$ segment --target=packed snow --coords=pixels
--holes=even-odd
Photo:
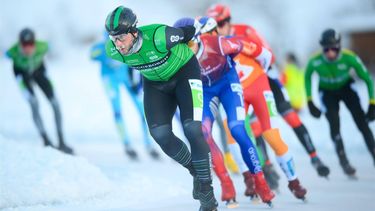
[[[102,196],[111,191],[114,187],[110,180],[103,174],[99,168],[88,162],[86,158],[68,156],[57,151],[51,148],[43,148],[35,146],[29,146],[18,143],[13,140],[0,137],[2,154],[1,158],[0,185],[1,189],[0,194],[0,208],[8,207],[29,206],[49,203],[56,204],[81,199],[85,199]]]

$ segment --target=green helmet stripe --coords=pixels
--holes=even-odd
[[[118,27],[119,23],[120,16],[124,8],[125,7],[122,7],[118,8],[118,9],[115,14],[115,16],[113,20],[113,29],[116,29]]]

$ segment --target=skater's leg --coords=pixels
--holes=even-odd
[[[250,125],[255,137],[257,146],[263,156],[264,162],[266,165],[271,163],[267,150],[265,142],[262,136],[263,130],[261,124],[256,116],[253,113],[250,118]]]
[[[52,146],[52,145],[48,137],[41,118],[39,110],[39,104],[37,99],[34,93],[33,87],[32,86],[33,80],[32,76],[22,70],[20,70],[15,67],[14,68],[14,73],[15,75],[22,92],[26,100],[29,102],[32,113],[33,120],[36,127],[39,133],[43,140],[44,145],[47,146]]]
[[[55,122],[58,135],[59,145],[64,144],[63,138],[62,127],[62,119],[60,110],[58,102],[56,98],[55,97],[52,84],[45,74],[45,69],[43,64],[40,68],[33,73],[33,77],[35,81],[41,89],[51,104],[52,107],[54,112]]]
[[[369,151],[375,163],[375,143],[373,134],[370,128],[369,129],[369,124],[366,120],[365,114],[360,104],[360,101],[358,96],[356,92],[349,86],[345,89],[345,94],[341,95],[343,96],[343,100],[350,112],[358,128],[362,134],[366,144],[367,148]]]
[[[256,149],[245,128],[245,112],[242,89],[241,85],[233,78],[229,78],[230,83],[227,85],[227,89],[220,94],[220,100],[222,103],[228,118],[228,126],[233,137],[239,145],[241,150],[242,158],[246,164],[254,178],[256,184],[255,186],[255,190],[259,195],[263,202],[268,203],[271,201],[274,196],[272,192],[269,188],[264,178],[259,158]],[[251,179],[249,185],[246,176],[250,176],[244,172],[245,182],[247,186],[247,190],[245,191],[245,195],[253,197],[255,192],[254,191],[254,186]],[[251,186],[248,192],[248,185]]]
[[[338,97],[334,95],[327,91],[321,91],[322,96],[323,110],[325,110],[325,114],[326,118],[328,121],[330,129],[330,135],[332,139],[335,146],[336,152],[341,161],[342,158],[343,159],[347,160],[344,148],[343,140],[342,140],[340,132],[339,108],[339,101]]]
[[[35,81],[48,99],[50,103],[54,113],[54,116],[57,133],[59,145],[58,149],[63,152],[67,153],[68,154],[72,154],[74,153],[72,148],[66,145],[64,138],[62,126],[62,116],[59,104],[57,99],[54,93],[52,82],[47,77],[45,68],[43,63],[40,68],[38,70],[34,71],[33,76]]]
[[[242,157],[240,148],[238,144],[234,139],[231,134],[227,123],[227,119],[226,118],[223,120],[223,124],[225,132],[229,152],[225,154],[225,162],[229,170],[233,173],[238,173],[238,172],[242,173],[249,170],[245,162],[244,162]]]
[[[219,127],[220,138],[221,142],[224,152],[225,153],[230,153],[228,145],[227,137],[225,131],[223,120],[221,115],[220,112],[217,112],[216,119],[218,121],[216,121]]]
[[[228,124],[231,134],[239,145],[241,149],[242,156],[250,171],[254,174],[262,171],[258,155],[256,151],[255,147],[252,142],[245,129],[244,123],[245,117],[245,112],[243,99],[242,86],[238,83],[233,83],[228,85],[228,89],[220,95],[220,99],[226,112]]]
[[[119,83],[117,79],[115,74],[109,73],[107,74],[103,74],[102,76],[102,80],[105,90],[107,96],[110,101],[114,118],[117,130],[121,140],[125,146],[125,150],[130,157],[133,158],[133,154],[135,159],[137,156],[134,150],[132,149],[129,134],[125,125],[122,113],[120,94],[119,87]]]
[[[314,145],[311,139],[311,137],[306,128],[293,108],[288,100],[289,98],[285,89],[278,80],[269,78],[270,87],[273,93],[275,98],[276,106],[278,112],[283,118],[293,129],[298,139],[310,157],[312,163],[315,168],[320,176],[328,176],[329,172],[329,167],[325,166],[318,156]]]
[[[300,142],[303,146],[311,158],[316,157],[316,150],[312,142],[309,134],[307,130],[301,121],[298,115],[291,106],[290,103],[285,96],[287,93],[282,91],[283,88],[279,81],[275,80],[276,79],[269,78],[270,87],[273,93],[275,98],[276,106],[278,113],[282,115],[283,119],[292,127],[298,138]]]
[[[240,173],[243,173],[249,171],[249,169],[244,161],[244,160],[242,157],[241,149],[239,145],[235,140],[231,134],[230,130],[227,123],[227,119],[226,119],[222,122],[224,123],[224,127],[226,131],[228,143],[228,145],[231,155],[232,155],[235,162],[238,166]]]
[[[180,116],[183,127],[184,133],[190,144],[191,148],[191,156],[192,162],[191,162],[196,174],[195,178],[199,181],[199,190],[197,195],[203,209],[215,209],[217,206],[217,202],[215,198],[212,185],[211,170],[211,156],[209,151],[209,147],[204,138],[202,130],[203,98],[202,83],[200,79],[200,67],[198,62],[194,56],[180,71],[179,79],[176,84],[175,94],[180,111]]]
[[[149,82],[144,82],[144,107],[146,119],[150,129],[150,133],[154,139],[159,145],[164,152],[170,157],[183,166],[187,168],[190,172],[194,173],[194,172],[191,166],[191,155],[187,147],[180,139],[176,137],[172,131],[172,118],[177,106],[177,104],[174,96],[170,94],[162,92],[156,88]]]
[[[330,134],[333,142],[341,165],[343,169],[346,174],[351,175],[355,174],[355,170],[350,164],[346,155],[344,145],[340,131],[339,107],[340,96],[336,92],[330,91],[323,91],[323,90],[319,92],[322,96],[322,100],[323,110],[325,110],[325,115],[328,121],[330,129]]]
[[[289,181],[293,180],[297,178],[295,171],[290,164],[293,163],[292,157],[288,151],[288,147],[282,139],[278,129],[271,128],[270,118],[267,103],[265,97],[263,93],[268,90],[270,90],[268,83],[267,76],[263,75],[257,79],[254,83],[255,85],[259,84],[257,88],[257,92],[253,93],[248,97],[251,99],[251,103],[254,109],[256,116],[259,120],[263,138],[264,138],[276,154],[279,164],[283,170],[287,177]],[[261,139],[256,140],[261,144]]]
[[[257,79],[253,84],[256,85],[257,91],[252,93],[250,92],[247,97],[249,101],[253,107],[256,115],[259,120],[261,126],[263,139],[264,138],[275,153],[279,165],[283,171],[289,182],[289,184],[293,183],[294,181],[298,181],[296,173],[294,166],[293,158],[288,149],[288,147],[282,138],[280,134],[278,129],[271,128],[270,117],[266,100],[266,96],[265,93],[270,90],[267,77],[265,74]],[[297,198],[303,198],[307,191],[302,186],[298,185],[296,190],[291,190]]]
[[[211,151],[213,168],[216,174],[220,181],[222,188],[222,201],[226,201],[235,200],[235,192],[233,184],[231,179],[224,164],[224,160],[221,152],[219,148],[216,144],[213,138],[212,133],[212,125],[215,120],[215,117],[218,111],[218,99],[213,91],[218,87],[214,86],[212,87],[204,87],[204,94],[203,99],[204,99],[202,128],[205,139],[207,142]]]

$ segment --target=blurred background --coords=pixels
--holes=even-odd
[[[18,33],[23,27],[28,26],[34,28],[39,38],[48,40],[51,46],[52,56],[57,58],[67,54],[67,50],[85,47],[101,37],[105,18],[109,11],[116,6],[124,4],[134,9],[139,17],[139,25],[154,23],[163,23],[172,24],[178,18],[185,16],[195,16],[204,14],[208,6],[214,3],[219,2],[229,5],[232,10],[232,16],[234,23],[246,23],[255,27],[270,43],[274,50],[277,57],[281,58],[289,51],[295,52],[302,61],[306,61],[307,57],[318,48],[318,40],[321,32],[328,27],[333,27],[342,33],[344,46],[353,48],[370,68],[374,70],[375,60],[374,56],[375,46],[375,0],[333,0],[327,1],[323,0],[307,1],[281,0],[230,0],[226,1],[200,0],[183,1],[161,0],[154,2],[142,0],[137,1],[133,0],[126,1],[82,0],[78,1],[70,0],[52,0],[48,1],[38,0],[1,0],[0,17],[0,28],[1,34],[0,49],[5,50],[12,42],[16,41]]]
[[[206,10],[211,4],[219,2],[226,4],[231,8],[233,23],[244,23],[252,25],[270,44],[276,56],[280,70],[284,64],[286,54],[291,51],[298,57],[300,66],[304,68],[308,59],[312,54],[320,49],[319,41],[322,31],[330,27],[337,29],[343,35],[342,42],[343,46],[354,50],[362,59],[371,72],[375,72],[375,0],[324,0],[306,1],[282,0],[233,0],[229,1],[201,0],[180,1],[166,0],[153,1],[137,0],[124,1],[116,0],[111,1],[97,0],[52,0],[48,1],[40,0],[1,0],[0,15],[0,30],[1,34],[0,45],[0,83],[2,87],[0,91],[0,119],[8,119],[0,124],[0,132],[17,137],[29,130],[14,130],[14,128],[33,128],[32,121],[26,121],[22,117],[29,114],[28,106],[24,101],[14,79],[11,63],[3,54],[17,41],[20,30],[27,26],[35,30],[37,38],[48,42],[50,48],[46,62],[48,73],[51,77],[62,105],[64,115],[65,127],[76,138],[81,136],[88,137],[93,131],[98,132],[97,137],[106,134],[110,137],[117,138],[113,133],[113,125],[101,123],[111,120],[111,112],[100,81],[98,64],[90,60],[90,50],[93,44],[103,40],[104,21],[108,13],[119,5],[124,5],[133,9],[138,15],[140,25],[155,23],[165,23],[171,25],[179,18],[188,16],[193,17],[205,14]],[[35,137],[36,131],[30,130],[29,136]],[[100,106],[104,107],[101,113],[97,113]],[[131,105],[125,108],[135,112]],[[368,99],[365,92],[363,98]],[[13,105],[18,104],[21,109]],[[46,124],[52,127],[53,124]]]

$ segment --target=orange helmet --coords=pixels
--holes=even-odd
[[[230,10],[228,6],[221,4],[215,4],[211,6],[210,6],[206,12],[207,16],[214,18],[218,23],[222,21],[230,19],[231,15],[230,14]]]

